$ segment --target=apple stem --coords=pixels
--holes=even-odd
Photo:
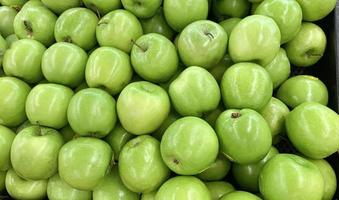
[[[72,40],[73,39],[69,36],[67,36],[63,38],[63,40],[64,42],[73,43]]]
[[[33,34],[33,30],[32,25],[30,21],[24,20],[23,22],[26,30],[29,36],[32,36]]]
[[[231,116],[231,118],[235,118],[233,119],[238,118],[242,115],[239,113],[232,113]]]
[[[21,10],[21,7],[16,5],[12,5],[14,6],[9,6],[14,9],[18,12]]]
[[[173,162],[178,165],[180,163],[179,160],[175,159],[174,158]]]
[[[41,136],[42,136],[42,132],[40,123],[38,122],[40,121],[36,121],[36,122],[38,129],[38,135]]]
[[[321,57],[324,55],[322,54],[318,54],[308,53],[308,55],[307,53],[308,57]]]
[[[110,173],[115,165],[116,165],[116,163],[114,159],[114,152],[112,152],[112,155],[110,163],[106,170],[106,175]]]
[[[144,52],[145,52],[148,50],[141,47],[141,46],[137,44],[134,40],[131,40],[132,43],[134,43],[132,44],[136,46]]]
[[[98,8],[94,5],[96,4],[90,3],[88,6],[89,8],[95,12],[99,19],[101,18],[101,15]]]
[[[214,38],[213,34],[209,33],[210,32],[205,32],[205,34],[208,38],[209,37],[210,40],[213,40]]]

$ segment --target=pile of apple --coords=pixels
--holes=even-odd
[[[312,66],[323,67],[317,64],[326,49],[326,35],[316,22],[329,14],[336,7],[336,0],[120,0],[0,0],[0,183],[1,199],[8,195],[13,199],[94,200],[268,200],[332,200],[337,187],[335,171],[325,159],[339,150],[339,118],[336,112],[327,107],[329,95],[325,84],[316,77],[308,75],[291,76],[291,67],[306,68]],[[293,145],[291,152],[278,152],[277,144],[282,142]]]

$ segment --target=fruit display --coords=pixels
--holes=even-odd
[[[339,69],[338,52],[333,43],[339,39],[339,34],[333,30],[337,0],[0,0],[0,199],[50,200],[339,200],[337,188],[339,169]]]

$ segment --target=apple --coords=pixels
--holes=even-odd
[[[190,176],[178,176],[173,178],[172,178],[165,182],[160,188],[157,192],[156,197],[155,195],[155,200],[166,200],[181,199],[208,200],[212,200],[211,194],[210,193],[208,189],[202,181],[201,181],[197,178]]]
[[[332,154],[338,151],[339,147],[339,118],[336,112],[325,106],[315,102],[305,102],[293,109],[290,113],[286,118],[286,126],[287,134],[293,145],[300,152],[306,156],[310,158],[317,159],[321,159],[327,157]]]
[[[4,37],[6,37],[14,33],[14,29],[13,25],[14,19],[18,12],[13,8],[9,6],[1,6],[0,9],[0,34]]]
[[[252,2],[251,8],[251,12],[249,12],[253,15],[255,12],[257,8],[260,4],[262,2]]]
[[[321,200],[324,192],[324,181],[322,175],[316,165],[305,159],[299,156],[291,154],[278,154],[269,160],[264,166],[261,171],[259,179],[259,183],[260,191],[264,198],[264,199],[277,200],[299,200],[303,199],[312,200]]]
[[[0,144],[2,151],[1,149],[0,156],[0,171],[4,171],[8,170],[11,166],[10,157],[10,152],[12,144],[13,141],[16,135],[15,134],[12,130],[4,126],[0,125]],[[1,189],[0,187],[0,191],[2,191]]]
[[[83,8],[77,7],[79,8],[72,8],[67,10],[60,15],[56,22],[54,32],[55,38],[57,42],[67,42],[75,44],[87,51],[91,49],[95,46],[97,42],[95,33],[98,22],[98,18],[90,9]]]
[[[222,79],[222,77],[225,72],[228,68],[234,64],[229,55],[230,54],[225,54],[224,56],[219,63],[218,63],[210,69],[209,70],[209,71],[213,76],[218,83],[220,83]]]
[[[248,192],[242,191],[235,191],[230,193],[229,193],[225,195],[221,198],[219,199],[222,200],[262,200],[261,198],[255,195]]]
[[[206,187],[208,188],[211,194],[212,200],[218,200],[223,196],[234,191],[235,191],[235,189],[230,183],[222,181],[217,181],[215,182],[205,182]]]
[[[229,160],[239,164],[248,164],[257,162],[264,158],[270,150],[272,143],[272,139],[271,132],[269,126],[263,117],[257,112],[253,110],[249,109],[236,110],[236,109],[225,110],[217,119],[215,129],[219,139],[220,147],[221,152],[224,153]]]
[[[152,17],[145,19],[140,19],[140,20],[142,27],[143,30],[145,34],[152,33],[157,33],[162,35],[166,37],[171,40],[172,40],[175,33],[175,32],[167,23],[163,12],[163,8],[161,6]]]
[[[149,18],[155,15],[157,11],[160,7],[162,3],[162,0],[150,0],[146,1],[132,0],[121,0],[123,7],[127,10],[134,14],[136,17],[141,18]]]
[[[15,34],[21,39],[27,38],[36,40],[47,46],[51,45],[54,41],[54,27],[56,23],[57,17],[54,13],[44,6],[42,2],[38,0],[30,0],[25,4],[15,17],[13,22],[14,30]]]
[[[300,5],[302,9],[303,15],[303,20],[306,21],[316,21],[321,19],[328,15],[336,6],[336,0],[297,0],[297,1]]]
[[[92,136],[102,138],[109,134],[113,129],[115,125],[117,120],[116,111],[116,103],[115,99],[106,92],[102,90],[94,88],[87,88],[89,89],[84,89],[75,94],[71,100],[68,107],[67,114],[68,121],[72,129],[78,134],[82,136]]]
[[[79,85],[83,82],[83,78],[85,73],[85,69],[88,57],[86,52],[82,49],[74,44],[64,42],[60,42],[54,44],[46,50],[42,57],[42,62],[41,66],[43,75],[49,82],[54,83],[62,84],[71,87],[75,87]]]
[[[270,63],[265,66],[264,67],[269,74],[271,79],[273,83],[273,88],[275,89],[279,87],[282,83],[288,79],[291,73],[291,66],[288,58],[286,54],[286,51],[282,48],[281,47],[278,53],[277,53],[275,57]]]
[[[47,180],[26,180],[19,177],[13,169],[11,169],[7,171],[5,183],[7,192],[12,198],[17,199],[43,199],[46,197],[47,189]]]
[[[176,173],[182,175],[193,175],[198,174],[208,168],[217,158],[219,147],[217,136],[212,127],[205,121],[196,117],[184,117],[177,120],[167,128],[162,138],[160,147],[163,160],[170,169]]]
[[[223,179],[228,173],[231,168],[231,163],[223,154],[219,154],[215,161],[211,164],[210,163],[209,167],[197,175],[198,178],[205,181],[218,181]]]
[[[79,91],[84,89],[89,88],[86,82],[84,82],[86,81],[82,82],[79,86],[74,89],[75,94],[76,93],[79,92]]]
[[[218,23],[224,28],[224,29],[229,37],[231,33],[235,26],[243,19],[235,17],[234,17],[232,18],[231,18],[224,20]]]
[[[187,68],[170,84],[169,89],[169,94],[173,105],[175,109],[180,115],[185,116],[192,116],[201,117],[203,113],[211,111],[217,108],[220,101],[220,90],[217,82],[214,78],[206,69],[200,67],[192,66]]]
[[[0,3],[1,4],[4,6],[8,6],[20,9],[22,5],[23,5],[29,0],[1,0]]]
[[[178,42],[178,51],[182,62],[187,66],[198,66],[206,68],[210,68],[218,63],[223,57],[226,51],[228,38],[226,31],[218,24],[212,21],[206,20],[202,20],[191,23],[180,33],[180,35]]]
[[[62,147],[59,153],[58,162],[58,169],[60,177],[64,180],[67,184],[76,189],[83,190],[93,190],[100,182],[104,177],[112,159],[112,151],[110,146],[105,142],[99,139],[90,137],[80,137],[70,141],[64,145]]]
[[[49,83],[39,84],[34,87],[28,95],[25,108],[27,116],[30,122],[34,124],[51,127],[57,129],[59,129],[67,125],[67,111],[68,105],[74,93],[71,89],[65,86],[57,84]]]
[[[22,130],[28,127],[33,126],[35,126],[28,120],[25,121],[21,124],[18,126],[17,127],[15,131],[16,135],[17,134]]]
[[[26,82],[31,83],[35,83],[43,79],[43,76],[41,68],[42,56],[46,49],[43,44],[35,40],[31,39],[22,39],[13,43],[11,47],[5,53],[3,59],[3,67],[4,71],[7,76],[15,76],[22,79]]]
[[[0,171],[0,192],[2,192],[6,189],[5,185],[6,173],[8,172],[4,171]]]
[[[121,1],[119,0],[82,0],[86,7],[94,11],[102,16],[106,14],[111,11],[121,8]]]
[[[250,3],[246,0],[213,0],[212,3],[212,10],[214,14],[219,15],[230,17],[237,17],[241,18],[246,16],[249,12],[250,7]]]
[[[228,50],[231,57],[234,62],[243,62],[247,61],[256,63],[262,66],[265,66],[271,62],[274,58],[278,52],[280,48],[281,36],[279,28],[275,21],[269,17],[261,15],[251,15],[241,20],[234,28],[231,33],[229,37],[229,41]]]
[[[130,59],[129,55],[122,51],[118,49],[111,47],[100,47],[93,51],[89,57],[86,67],[85,73],[86,81],[89,87],[98,87],[104,89],[108,92],[113,95],[120,93],[123,88],[129,83],[132,78],[133,71],[130,63]]]
[[[225,72],[221,81],[221,90],[222,98],[224,103],[227,108],[235,108],[239,109],[244,108],[248,108],[253,109],[258,111],[264,107],[268,103],[272,96],[273,90],[273,85],[270,77],[268,73],[264,68],[256,64],[252,63],[244,62],[246,63],[238,63],[233,65],[229,68]]]
[[[323,105],[327,105],[328,101],[328,91],[326,85],[322,81],[315,77],[308,75],[300,75],[291,78],[286,81],[282,84],[278,90],[277,94],[277,98],[284,102],[288,107],[294,108],[299,105],[305,102],[315,102],[319,103]]]
[[[152,191],[154,192],[147,193],[143,193],[140,198],[140,200],[155,200],[156,191]]]
[[[8,46],[7,47],[7,43],[6,41],[1,35],[0,33],[0,67],[2,67],[3,57],[6,51]]]
[[[157,189],[168,178],[170,171],[162,159],[160,151],[160,142],[151,136],[147,135],[143,135],[135,138],[126,143],[122,149],[119,158],[119,163],[118,161],[120,175],[123,183],[130,190],[134,192],[140,193],[144,193],[151,192]]]
[[[125,10],[119,9],[108,13],[102,18],[97,25],[96,32],[96,37],[98,42],[100,46],[108,46],[117,48],[127,53],[130,53],[134,42],[141,36],[143,35],[142,27],[139,21],[133,14]]]
[[[208,0],[184,0],[186,1],[178,0],[164,0],[163,3],[164,15],[168,24],[171,28],[177,32],[181,32],[185,27],[195,21],[208,19],[207,18],[208,14],[209,6]]]
[[[160,141],[161,141],[163,135],[169,126],[178,119],[180,118],[180,115],[173,110],[172,109],[168,116],[156,131],[153,132],[152,135],[154,137]]]
[[[59,130],[60,133],[63,138],[64,141],[67,142],[79,136],[80,135],[77,135],[70,126],[71,125],[68,125]]]
[[[50,178],[49,178],[47,186],[47,195],[49,199],[50,200],[91,200],[92,198],[92,192],[90,191],[84,191],[73,188],[70,186],[60,178],[59,174],[55,174],[55,175]]]
[[[136,135],[149,134],[158,129],[167,117],[170,111],[170,100],[166,91],[159,86],[145,81],[139,81],[131,83],[124,88],[120,94],[117,101],[117,109],[118,117],[123,128],[129,132]]]
[[[285,43],[293,39],[298,33],[301,27],[302,21],[302,17],[303,13],[301,8],[297,1],[293,0],[264,0],[255,10],[254,14],[260,15],[264,15],[272,18],[277,24],[280,30],[281,34],[281,44]]]
[[[65,11],[71,8],[78,7],[80,7],[81,3],[81,0],[61,0],[57,1],[51,0],[41,0],[42,3],[48,8],[55,13],[59,15]]]
[[[291,63],[296,66],[301,67],[307,67],[313,65],[318,62],[323,55],[325,50],[327,41],[326,36],[324,32],[318,25],[308,22],[303,22],[300,30],[296,36],[284,46],[288,57]]]
[[[19,125],[27,119],[25,111],[25,103],[28,95],[31,89],[29,85],[19,79],[12,77],[0,77],[0,111],[1,109],[0,116],[0,125],[6,125],[4,126],[14,127]]]
[[[210,124],[213,128],[215,127],[215,123],[217,118],[225,109],[222,103],[220,102],[217,108],[214,110],[204,114],[202,118]]]
[[[12,44],[20,39],[16,36],[18,35],[12,34],[8,36],[5,38],[5,39],[7,43],[7,48],[11,48]],[[0,66],[1,68],[1,63]]]

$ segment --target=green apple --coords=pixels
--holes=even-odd
[[[69,185],[74,188],[81,190],[93,190],[100,182],[105,176],[106,172],[109,167],[112,157],[112,151],[110,146],[105,142],[99,139],[90,137],[79,137],[63,145],[59,153],[58,162],[58,169],[60,177]]]
[[[54,13],[44,6],[42,2],[38,0],[30,0],[25,4],[15,17],[13,22],[14,30],[15,34],[21,39],[27,38],[36,40],[47,46],[51,45],[54,41],[54,27],[56,23],[57,17]]]
[[[322,175],[316,165],[305,159],[299,156],[291,154],[278,154],[269,160],[264,166],[260,174],[259,181],[259,185],[261,194],[263,195],[264,199],[277,200],[287,200],[285,199],[294,200],[318,200],[322,199],[324,191],[324,181]]]
[[[79,86],[74,89],[74,90],[76,93],[80,91],[81,90],[88,88],[89,88],[86,82],[84,82],[86,81],[82,82]]]
[[[212,3],[212,10],[214,14],[219,15],[230,17],[244,17],[248,15],[250,7],[250,3],[246,0],[213,0]]]
[[[144,193],[142,194],[140,198],[140,200],[155,200],[156,192],[157,191],[152,191],[154,192]]]
[[[105,176],[98,185],[94,188],[93,193],[93,200],[109,200],[113,199],[120,200],[139,200],[139,194],[133,192],[128,189],[123,183],[121,179],[119,174],[118,167],[114,167],[112,171]]]
[[[215,161],[211,164],[210,163],[209,167],[197,175],[198,178],[205,181],[218,181],[224,178],[228,173],[231,167],[231,163],[223,154],[219,154]]]
[[[286,118],[286,127],[288,136],[295,148],[300,152],[306,156],[311,158],[318,159],[325,158],[339,150],[339,118],[337,114],[329,108],[325,106],[315,102],[306,102],[294,108]]]
[[[162,35],[166,37],[171,40],[173,39],[175,33],[173,29],[167,24],[163,11],[163,9],[164,8],[160,7],[155,14],[155,15],[147,19],[142,19],[140,20],[142,27],[143,30],[145,34],[150,33],[157,33]]]
[[[6,189],[5,185],[6,173],[8,172],[4,171],[0,171],[0,192],[2,192]]]
[[[212,127],[205,121],[196,117],[185,117],[177,120],[167,128],[162,138],[160,147],[162,157],[168,167],[177,174],[184,175],[194,175],[200,173],[209,167],[217,158],[219,147],[217,136]]]
[[[15,131],[16,135],[17,134],[22,130],[28,127],[33,126],[32,122],[31,124],[29,120],[27,120],[18,126],[17,127]]]
[[[160,7],[162,3],[162,0],[150,0],[146,1],[132,0],[121,0],[123,7],[127,10],[134,14],[136,17],[141,18],[149,18],[155,15],[157,11]]]
[[[231,33],[235,26],[243,19],[235,17],[234,17],[232,18],[231,18],[224,20],[218,23],[224,28],[224,29],[229,37]]]
[[[274,89],[278,87],[286,80],[287,80],[291,73],[291,66],[288,58],[286,54],[286,51],[282,48],[281,47],[278,53],[277,53],[275,57],[270,63],[265,66],[264,67],[269,74],[271,79],[273,83],[273,87]]]
[[[0,35],[0,68],[2,67],[3,57],[8,47],[6,40],[1,36],[1,33]]]
[[[55,174],[55,175],[50,178],[49,178],[47,186],[47,195],[49,199],[50,200],[91,200],[92,195],[91,191],[84,191],[73,188],[60,178],[59,174]]]
[[[302,9],[303,15],[303,20],[306,21],[316,21],[321,19],[328,15],[336,6],[336,0],[296,0],[300,5]]]
[[[248,192],[242,191],[235,191],[230,193],[229,193],[225,195],[221,198],[219,199],[222,200],[262,200],[262,199],[255,195]]]
[[[130,59],[129,55],[122,51],[118,49],[111,47],[100,47],[93,51],[89,57],[86,67],[85,73],[86,81],[89,87],[98,87],[104,89],[108,92],[113,95],[120,93],[123,88],[129,83],[132,78],[133,71],[130,63]]]
[[[210,193],[208,189],[202,181],[201,181],[197,178],[190,176],[179,176],[172,178],[165,182],[160,188],[157,193],[155,197],[155,200],[174,200],[178,199],[183,200],[212,200],[211,194]]]
[[[277,93],[277,98],[284,102],[288,107],[294,108],[299,105],[305,102],[315,102],[319,103],[323,105],[327,105],[328,101],[328,91],[326,85],[322,81],[315,77],[307,75],[300,75],[291,78],[284,82],[280,87]]]
[[[293,0],[264,0],[256,9],[254,14],[260,15],[264,15],[272,18],[277,24],[280,30],[281,34],[281,44],[285,43],[293,39],[298,33],[301,27],[303,13],[301,8],[297,1]]]
[[[325,50],[327,41],[326,36],[324,32],[318,25],[308,22],[303,22],[300,30],[296,36],[284,46],[288,57],[291,63],[296,66],[301,67],[307,67],[313,65],[318,62],[323,55]]]
[[[159,140],[160,142],[161,140],[163,135],[169,126],[178,119],[180,118],[180,115],[173,110],[172,109],[168,116],[157,130],[152,133],[152,136]]]
[[[28,95],[25,108],[28,119],[33,124],[41,125],[59,129],[67,125],[67,111],[68,105],[74,93],[71,89],[65,86],[51,83],[44,84],[39,84],[34,87]]]
[[[187,68],[170,84],[169,91],[170,98],[173,105],[175,109],[180,115],[185,116],[192,116],[201,117],[203,113],[211,111],[217,108],[220,101],[220,90],[217,82],[214,78],[206,69],[196,66],[192,66]]]
[[[222,77],[225,72],[228,68],[234,64],[229,55],[230,54],[225,54],[221,60],[215,65],[210,69],[209,70],[210,74],[211,73],[218,83],[220,83],[222,79]]]
[[[252,2],[251,8],[251,12],[249,12],[253,15],[255,12],[257,8],[260,4],[262,2]]]
[[[71,8],[78,7],[80,7],[81,3],[81,0],[60,0],[56,1],[52,0],[41,0],[42,3],[48,8],[55,13],[59,15],[65,11]]]
[[[120,10],[115,10],[105,15],[99,22],[96,29],[96,35],[98,43],[102,46],[108,46],[117,48],[127,53],[130,53],[134,42],[141,36],[143,35],[143,32],[141,24],[137,18],[130,12],[125,10],[119,9]]]
[[[67,142],[77,137],[78,137],[77,133],[75,133],[71,127],[69,126],[71,125],[68,125],[59,130],[60,133],[63,138],[64,141]]]
[[[4,37],[6,37],[14,33],[14,27],[13,25],[14,19],[18,12],[13,8],[9,6],[1,6],[0,9],[0,34]]]
[[[206,20],[202,20],[191,23],[180,33],[180,35],[178,42],[178,51],[182,62],[187,66],[200,66],[206,68],[210,68],[218,63],[223,57],[226,51],[228,38],[226,31],[218,24],[212,21]]]
[[[37,200],[39,199],[43,199],[46,197],[47,189],[47,180],[39,180],[35,181],[31,180],[27,180],[23,179],[17,175],[13,169],[11,169],[7,171],[5,183],[7,192],[12,198],[17,199],[33,199]]]
[[[277,149],[275,147],[271,147],[270,151],[269,151],[265,157],[258,162],[254,163],[248,164],[243,165],[235,163],[232,167],[232,173],[234,178],[239,186],[243,189],[247,191],[255,192],[259,192],[259,176],[262,169],[265,164],[273,157],[279,153]]]
[[[121,178],[124,184],[128,188],[133,192],[142,193],[152,192],[153,191],[160,187],[163,182],[168,178],[170,171],[162,159],[160,151],[160,142],[151,136],[147,135],[143,135],[135,138],[126,143],[121,151],[119,158],[119,170]]]
[[[205,182],[206,187],[208,188],[211,194],[212,200],[218,200],[223,196],[234,191],[235,191],[235,189],[230,183],[222,181],[218,181],[216,182]]]
[[[279,51],[280,48],[281,36],[279,28],[275,21],[269,17],[260,15],[252,15],[245,18],[238,23],[233,29],[229,38],[229,43],[228,50],[231,57],[234,62],[243,62],[245,61],[254,62],[262,66],[265,66],[271,62]]]
[[[83,78],[85,73],[85,69],[88,57],[86,52],[82,49],[74,44],[64,42],[60,42],[54,44],[46,50],[42,57],[42,62],[41,66],[43,75],[48,81],[52,83],[56,83],[66,85],[70,87],[75,87],[79,85],[83,82]]]
[[[149,82],[141,81],[131,83],[124,88],[120,94],[117,101],[117,111],[120,122],[123,128],[129,132],[136,135],[149,134],[158,129],[167,117],[170,111],[170,100],[166,91],[159,86]]]
[[[121,0],[82,0],[86,7],[92,10],[97,13],[98,13],[102,16],[106,14],[111,11],[121,8]]]
[[[4,126],[0,125],[0,144],[1,148],[0,157],[0,171],[4,171],[8,170],[11,166],[10,156],[10,152],[12,144],[13,141],[16,135],[15,134],[12,130]],[[0,191],[2,191],[1,188]]]
[[[164,0],[163,3],[164,15],[169,26],[177,32],[181,32],[185,27],[195,21],[207,19],[208,14],[209,6],[208,0],[184,0],[186,1],[178,0]]]
[[[215,127],[215,123],[217,118],[225,109],[222,103],[219,103],[219,106],[214,110],[210,112],[204,114],[202,118],[206,121],[213,127]]]
[[[7,76],[15,76],[22,79],[26,82],[31,83],[35,83],[43,79],[43,76],[41,68],[42,57],[46,49],[43,44],[35,40],[31,39],[22,39],[17,41],[12,44],[11,48],[7,49],[4,55],[3,60],[3,67],[4,71]]]
[[[264,107],[270,100],[272,96],[273,90],[273,85],[270,77],[268,73],[264,68],[256,64],[247,62],[245,63],[238,63],[232,66],[226,70],[221,81],[221,90],[222,98],[224,103],[227,108],[248,108],[253,109],[258,111]]]
[[[5,38],[5,39],[7,43],[7,47],[10,48],[11,48],[12,44],[20,39],[16,36],[18,35],[12,34],[8,36]],[[1,68],[1,63],[0,66]]]
[[[19,79],[12,77],[0,77],[0,111],[1,109],[0,116],[0,124],[5,126],[14,127],[19,125],[27,119],[25,111],[25,103],[28,95],[31,89],[29,85]]]
[[[249,109],[236,110],[236,109],[225,110],[217,119],[215,128],[219,139],[220,147],[221,152],[225,154],[227,158],[236,163],[241,164],[248,164],[257,162],[264,158],[270,150],[272,143],[272,138],[269,126],[265,120],[260,114],[253,110]]]
[[[96,32],[96,27],[98,23],[98,19],[96,15],[89,9],[83,8],[77,7],[79,8],[72,8],[67,10],[60,15],[56,22],[54,32],[55,38],[57,42],[67,42],[75,44],[87,51],[91,49],[97,44],[95,32]]]
[[[0,0],[0,4],[4,6],[8,6],[20,9],[22,5],[23,5],[29,0]]]
[[[106,92],[102,90],[94,88],[87,88],[89,89],[84,89],[75,94],[71,100],[68,107],[67,114],[68,121],[72,129],[78,134],[82,136],[93,136],[101,138],[109,134],[113,129],[115,125],[117,120],[116,109],[116,103],[115,99]]]

